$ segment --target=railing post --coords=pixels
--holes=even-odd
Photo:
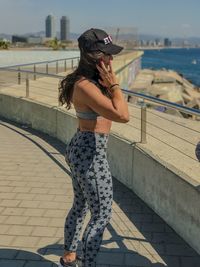
[[[27,74],[26,79],[26,98],[30,97],[29,96],[29,79]]]
[[[146,142],[147,144],[146,135],[146,104],[143,102],[141,106],[141,143],[145,144]]]
[[[36,65],[34,63],[34,80],[36,80]]]
[[[46,65],[46,74],[48,74],[48,62]]]
[[[56,74],[58,74],[58,61],[56,61]]]
[[[64,70],[66,73],[67,68],[66,59],[64,62]]]
[[[73,58],[71,61],[71,67],[73,70],[74,65],[73,67],[74,62],[73,64]]]
[[[18,84],[21,84],[21,77],[20,66],[18,69]]]

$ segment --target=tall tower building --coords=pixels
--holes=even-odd
[[[52,38],[56,37],[55,21],[55,17],[52,15],[48,15],[46,18],[46,37],[48,38]]]
[[[61,20],[60,21],[60,37],[61,41],[65,41],[70,40],[70,23],[69,19],[65,16],[62,16]]]

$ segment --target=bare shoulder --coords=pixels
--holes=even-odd
[[[82,79],[78,81],[75,84],[75,89],[76,93],[77,93],[84,96],[88,96],[92,95],[91,96],[95,94],[100,94],[101,92],[99,88],[92,82],[86,79]]]

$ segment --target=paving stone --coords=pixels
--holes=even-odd
[[[180,258],[175,256],[163,256],[162,254],[161,258],[161,262],[160,264],[160,259],[156,259],[156,257],[157,256],[153,255],[152,263],[153,263],[152,267],[158,267],[156,266],[160,267],[164,267],[165,266],[170,267],[183,267],[180,264]],[[193,267],[191,266],[186,266],[189,267]],[[164,266],[162,265],[164,264]]]
[[[13,261],[11,260],[0,260],[0,266],[3,267],[9,267],[13,266]],[[17,260],[15,260],[14,263],[15,264],[14,267],[24,267],[25,263],[25,261]]]
[[[60,204],[59,202],[49,201],[42,201],[38,206],[38,208],[53,209],[58,209]]]
[[[33,227],[32,226],[18,225],[11,225],[8,232],[9,235],[22,236],[30,236],[31,232],[33,231]]]
[[[114,254],[115,256],[113,257],[113,254],[108,252],[99,252],[97,259],[98,259],[98,264],[108,264],[106,265],[113,264],[117,264],[122,265],[124,262],[124,254],[119,252],[120,253]]]
[[[39,217],[44,215],[46,211],[45,209],[36,209],[30,208],[32,209],[26,209],[23,214],[23,216],[34,216],[34,217],[38,216]]]
[[[0,250],[0,257],[1,261],[3,259],[15,259],[17,254],[19,253],[19,251],[15,249],[13,249],[1,247]]]
[[[35,248],[37,243],[39,242],[39,237],[25,236],[16,236],[14,240],[13,240],[11,244],[13,247],[28,248]]]
[[[179,244],[183,243],[183,239],[174,232],[175,233],[154,233],[156,232],[153,233],[152,242],[157,243],[173,243],[171,244],[175,243]]]
[[[6,208],[2,211],[2,215],[18,215],[19,216],[23,214],[26,210],[23,208]]]
[[[7,192],[12,192],[14,188],[15,187],[7,186],[1,186],[0,188],[0,192],[6,193]],[[1,175],[1,174],[0,173],[0,175]]]
[[[23,267],[41,267],[41,262],[33,261],[31,261],[31,260],[27,262]],[[42,263],[42,267],[52,267],[52,262],[47,261],[43,261]]]
[[[196,256],[197,253],[190,247],[189,246],[189,245],[183,243],[181,244],[167,244],[166,247],[166,253],[167,255],[171,255],[188,256]]]
[[[32,217],[28,218],[28,219],[26,223],[26,225],[33,226],[45,226],[49,225],[50,219],[50,218],[33,217]]]
[[[163,223],[142,223],[141,227],[141,231],[150,232],[164,232],[165,230],[165,224]]]
[[[4,216],[0,215],[0,224],[5,223],[3,222],[7,221],[8,216]],[[0,209],[0,213],[4,210],[2,209],[1,211]]]
[[[0,238],[0,246],[3,246],[1,247],[5,246],[9,246],[12,242],[14,240],[15,236],[11,235],[2,235],[1,233]]]
[[[181,257],[181,267],[199,267],[200,265],[200,256],[196,256],[198,257]]]
[[[30,194],[26,193],[17,193],[15,197],[15,199],[24,200],[33,200],[34,198],[35,196],[36,198],[36,194],[32,194],[28,193]],[[39,200],[38,197],[37,200]]]
[[[1,191],[0,195],[0,199],[11,199],[15,198],[16,194],[17,193],[11,193],[13,192],[7,193],[2,193]]]
[[[5,225],[1,224],[0,230],[0,234],[6,234],[8,231],[10,227],[9,225]]]
[[[135,266],[148,267],[152,265],[151,262],[152,264],[152,256],[145,255],[141,255],[137,253],[126,253],[125,256],[125,266]]]
[[[54,194],[50,195],[45,195],[47,194],[43,195],[37,194],[38,195],[34,194],[34,199],[33,197],[34,200],[45,201],[50,201],[54,200],[54,199],[56,195],[52,195]]]
[[[12,192],[21,193],[26,193],[30,192],[31,188],[27,187],[15,187],[12,191]]]
[[[32,236],[36,236],[51,237],[55,236],[56,232],[57,232],[57,228],[49,227],[40,227],[36,226],[35,228],[34,226],[34,229],[32,233]]]
[[[59,238],[55,237],[40,237],[38,242],[37,245],[38,248],[49,247],[49,246],[53,248],[53,247],[56,248],[58,247],[58,243],[59,245],[61,241]],[[62,243],[63,245],[63,240]]]
[[[60,218],[64,218],[67,213],[67,209],[66,211],[64,210],[46,210],[45,215],[44,213],[44,217]]]
[[[15,207],[19,206],[20,201],[18,200],[3,200],[0,202],[0,206],[7,207]]]
[[[64,227],[64,221],[66,221],[62,218],[54,218],[50,219],[50,221],[48,225],[50,226],[57,227]]]
[[[21,260],[26,260],[41,261],[42,259],[42,257],[38,254],[34,252],[30,251],[30,248],[28,252],[23,250],[19,251],[17,255],[16,259]]]

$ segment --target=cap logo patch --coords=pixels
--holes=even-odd
[[[110,35],[108,36],[107,37],[103,39],[105,44],[106,45],[110,43],[112,43],[112,39]]]

